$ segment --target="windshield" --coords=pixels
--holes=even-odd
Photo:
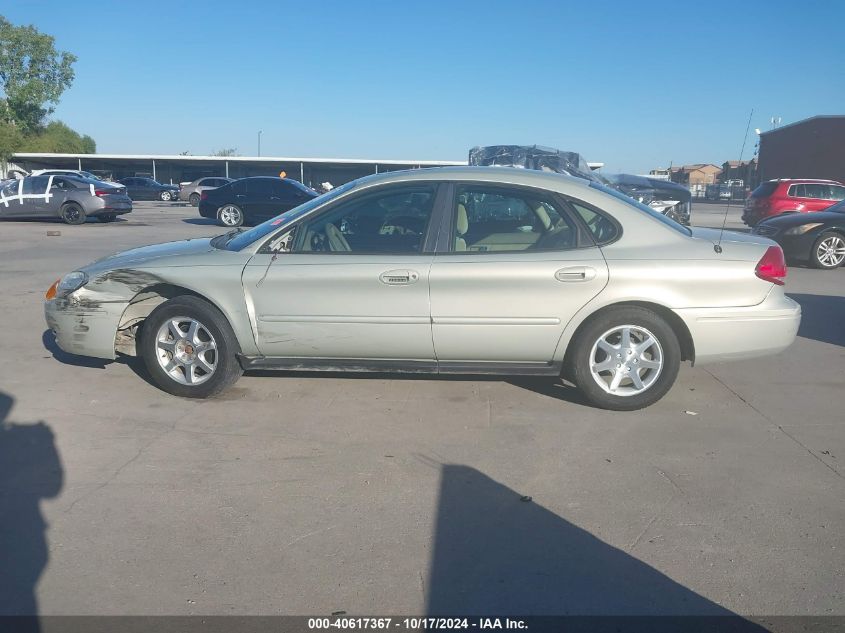
[[[280,226],[298,218],[355,187],[357,181],[351,181],[334,189],[327,193],[316,197],[294,208],[248,230],[228,233],[214,238],[211,242],[212,247],[233,251],[239,251],[252,243],[265,237],[274,231]]]
[[[589,186],[605,193],[633,207],[659,221],[669,227],[685,235],[693,235],[690,230],[659,212],[614,189],[595,182],[590,182]]]

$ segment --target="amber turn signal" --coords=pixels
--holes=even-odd
[[[50,287],[45,294],[45,299],[50,300],[56,297],[57,293],[57,288],[60,280],[56,280]]]

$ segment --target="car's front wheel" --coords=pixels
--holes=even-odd
[[[244,216],[242,211],[238,206],[231,204],[226,204],[219,208],[217,216],[219,222],[224,226],[233,228],[241,226],[244,222]]]
[[[194,193],[189,196],[189,202],[191,206],[196,207],[198,206],[200,201],[200,197],[198,194]]]
[[[161,201],[167,202],[172,200],[172,193],[169,191],[162,191],[159,196]]]
[[[589,402],[598,407],[614,410],[635,410],[649,406],[663,397],[673,385],[679,369],[681,353],[677,336],[665,320],[651,310],[636,305],[609,309],[595,316],[578,334],[570,358],[569,374]]]
[[[812,248],[811,257],[811,264],[817,268],[830,270],[841,266],[845,260],[845,238],[838,233],[829,231],[822,234],[817,239]]]
[[[218,394],[234,383],[242,372],[236,357],[238,346],[235,336],[226,318],[215,307],[203,300],[192,296],[180,296],[167,301],[156,308],[144,321],[140,341],[141,355],[155,384],[168,393],[182,397],[205,398]]]

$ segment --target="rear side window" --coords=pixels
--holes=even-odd
[[[791,197],[806,197],[805,190],[805,186],[802,184],[798,185],[793,185],[789,187],[788,194]]]
[[[828,192],[827,199],[834,200],[842,200],[845,196],[845,187],[834,185],[827,185]]]
[[[44,194],[47,190],[50,177],[48,176],[37,176],[24,179],[22,194],[26,195],[29,194]]]
[[[663,224],[685,235],[692,235],[691,230],[653,209],[616,190],[596,182],[590,182],[589,186],[603,192],[651,217]]]
[[[777,182],[766,182],[761,184],[751,192],[751,198],[758,198],[767,197],[772,195],[776,189],[778,184]],[[789,195],[796,195],[790,192]]]
[[[610,219],[584,204],[570,199],[569,202],[587,226],[597,245],[601,245],[609,243],[617,239],[619,232],[619,228]]]

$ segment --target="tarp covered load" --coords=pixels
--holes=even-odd
[[[593,181],[602,182],[592,172],[587,163],[581,155],[575,152],[563,151],[543,146],[493,145],[494,146],[474,147],[469,152],[469,165],[480,166],[505,166],[563,173]]]

